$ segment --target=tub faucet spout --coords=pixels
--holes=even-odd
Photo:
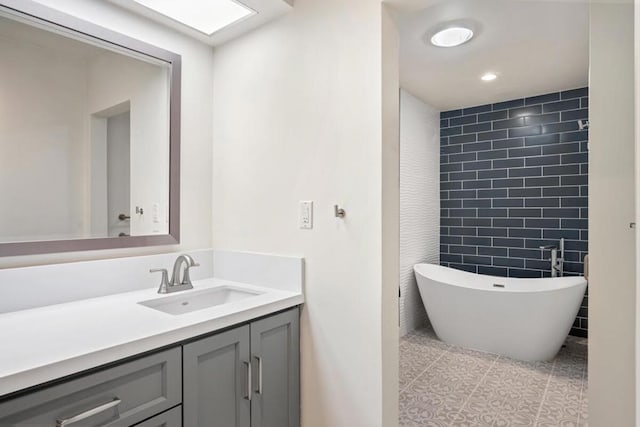
[[[559,250],[555,245],[540,246],[539,248],[542,250],[550,250],[551,254],[549,261],[551,261],[551,277],[562,277],[564,271],[563,267],[564,257],[563,259],[564,251],[564,238],[560,238],[560,246]]]

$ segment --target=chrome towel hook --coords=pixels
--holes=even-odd
[[[345,210],[341,208],[340,209],[338,205],[334,205],[334,211],[335,217],[342,218],[344,218],[346,214]]]

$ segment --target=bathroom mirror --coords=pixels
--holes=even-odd
[[[174,244],[179,243],[180,85],[180,56],[27,0],[0,0],[0,227],[0,256]]]

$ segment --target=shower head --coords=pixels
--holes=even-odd
[[[589,120],[578,120],[579,129],[581,130],[588,129],[589,127]]]

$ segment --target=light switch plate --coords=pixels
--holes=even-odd
[[[313,229],[313,201],[299,201],[299,225],[300,229]]]
[[[159,223],[160,221],[160,207],[159,203],[154,203],[152,207],[152,221],[155,223]]]

